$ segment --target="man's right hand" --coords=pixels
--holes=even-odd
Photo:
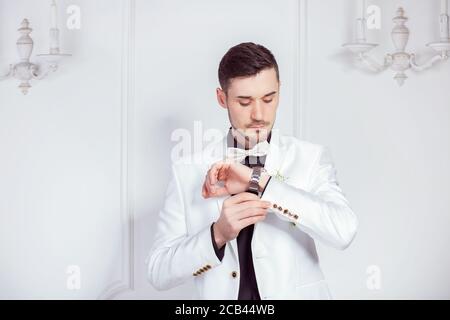
[[[267,213],[267,209],[271,206],[271,203],[260,199],[257,195],[248,192],[244,192],[231,196],[223,201],[223,205],[219,219],[213,225],[215,241],[219,249],[229,241],[235,239],[241,230],[249,225],[265,219]]]

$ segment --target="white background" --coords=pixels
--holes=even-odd
[[[245,40],[265,45],[274,53],[280,65],[281,101],[276,123],[282,132],[331,147],[340,183],[360,221],[358,236],[346,251],[337,251],[318,245],[322,266],[334,297],[343,299],[450,298],[449,278],[450,170],[448,166],[450,153],[450,61],[422,74],[409,73],[405,85],[399,88],[388,71],[376,76],[353,69],[341,44],[352,39],[356,2],[348,0],[284,1],[231,0],[223,1],[66,0],[58,2],[61,25],[67,20],[66,8],[73,3],[81,8],[81,30],[61,29],[62,49],[74,55],[63,62],[58,73],[33,85],[28,95],[23,97],[13,79],[0,82],[0,298],[108,298],[131,299],[189,298],[192,282],[165,292],[156,292],[146,280],[144,260],[150,247],[157,213],[162,204],[169,171],[172,131],[180,127],[194,132],[194,122],[199,121],[204,129],[216,128],[225,132],[228,126],[227,114],[216,102],[217,68],[221,58],[228,48]],[[424,44],[438,39],[439,1],[385,1],[372,2],[381,7],[381,29],[369,31],[369,37],[381,45],[373,52],[380,57],[393,48],[390,39],[392,19],[398,6],[404,5],[411,34],[408,50],[417,52],[421,63],[433,53]],[[0,0],[0,71],[17,59],[15,44],[21,19],[30,19],[35,54],[45,52],[48,46],[49,0]],[[81,290],[68,290],[66,267],[77,264],[81,271]],[[381,270],[381,289],[369,291],[367,268],[374,265]]]

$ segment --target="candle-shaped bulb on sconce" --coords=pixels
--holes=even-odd
[[[448,15],[448,0],[441,0],[441,14],[445,14]]]
[[[357,6],[356,33],[356,41],[359,43],[366,42],[366,22],[365,18],[366,2],[365,0],[356,0],[357,2]]]
[[[56,29],[57,27],[57,6],[55,0],[52,0],[51,7],[51,28]]]
[[[51,28],[50,31],[50,54],[58,54],[60,53],[59,44],[59,29],[55,28]]]
[[[59,54],[59,30],[57,24],[57,8],[56,1],[52,0],[51,5],[51,27],[49,33],[50,31],[50,54]]]
[[[450,41],[449,36],[449,26],[448,5],[448,0],[441,0],[441,5],[440,26],[440,35],[441,41],[446,41],[446,42]]]
[[[366,42],[365,27],[365,20],[360,18],[359,17],[356,21],[356,40],[358,43],[362,43]]]
[[[357,9],[356,14],[357,20],[358,18],[365,19],[366,11],[366,1],[364,0],[356,0],[357,4]]]
[[[365,20],[367,6],[366,5],[366,0],[360,0],[361,2],[361,18]]]

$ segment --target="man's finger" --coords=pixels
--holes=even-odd
[[[234,215],[233,218],[237,220],[237,221],[241,221],[246,219],[250,217],[257,216],[263,216],[267,215],[267,208],[249,208],[244,210],[243,210]]]
[[[259,199],[257,200],[251,200],[242,202],[233,206],[233,210],[236,212],[242,211],[251,208],[259,208],[263,209],[268,208],[271,206],[271,203],[267,201],[264,201]]]
[[[214,189],[212,185],[210,184],[209,175],[208,173],[205,178],[204,184],[206,189],[207,193],[210,194],[214,193]]]
[[[203,184],[202,189],[202,195],[204,199],[205,197],[205,199],[209,197],[209,193],[206,187],[206,180]]]
[[[241,230],[249,225],[254,224],[263,220],[264,220],[266,216],[265,215],[261,215],[259,216],[254,216],[243,219],[238,222],[238,226],[240,230]]]
[[[227,176],[228,176],[228,172],[230,168],[230,164],[224,164],[218,171],[217,178],[219,181],[223,181],[226,180]]]
[[[248,192],[243,192],[232,196],[225,200],[228,203],[226,204],[231,204],[229,205],[240,203],[244,201],[255,200],[261,199],[256,195],[255,194]]]
[[[229,195],[229,193],[226,187],[218,187],[216,186],[213,193],[209,193],[208,196],[211,197],[219,197]]]
[[[226,177],[227,171],[229,168],[230,164],[221,162],[220,162],[213,165],[208,173],[211,185],[215,185],[218,181],[219,180],[224,180]]]
[[[216,183],[217,170],[217,166],[215,165],[213,165],[208,171],[207,176],[207,180],[211,186],[214,186]]]

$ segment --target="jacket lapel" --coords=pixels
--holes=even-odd
[[[269,151],[266,160],[264,168],[268,171],[269,174],[276,174],[276,172],[280,169],[281,159],[282,158],[281,151],[280,139],[281,137],[279,131],[279,129],[273,128],[272,130]]]
[[[267,155],[266,160],[264,167],[267,172],[271,175],[276,174],[280,169],[281,161],[282,157],[281,152],[280,137],[279,129],[273,128],[272,130],[269,151]],[[259,244],[258,238],[261,232],[257,222],[254,226],[253,236],[251,244],[253,257],[254,258],[264,255],[264,250]]]

